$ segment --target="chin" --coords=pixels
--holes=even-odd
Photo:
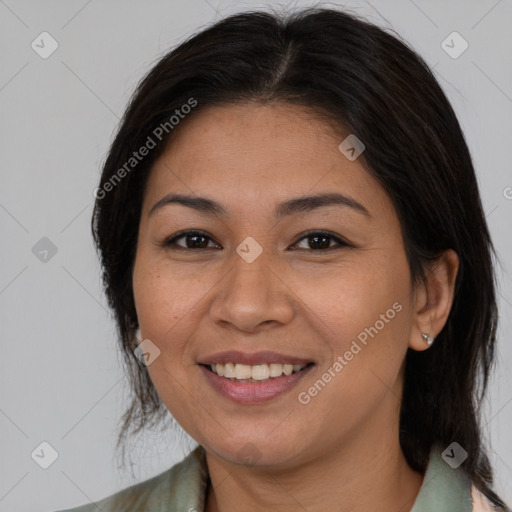
[[[246,467],[274,467],[272,468],[286,467],[294,461],[303,452],[301,442],[291,442],[290,437],[287,444],[278,441],[270,442],[268,438],[253,438],[247,437],[244,439],[231,440],[230,444],[217,445],[205,444],[205,448],[216,456],[223,459],[229,463]],[[301,447],[299,454],[297,447]]]

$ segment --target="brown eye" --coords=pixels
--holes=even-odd
[[[181,250],[208,249],[221,247],[214,242],[214,247],[208,244],[214,240],[205,232],[197,231],[182,231],[165,240],[160,246],[168,248]],[[302,250],[319,251],[323,251],[345,247],[354,247],[338,236],[328,232],[314,231],[305,235],[294,244],[295,248],[302,240],[306,240],[306,246],[298,248]],[[184,243],[176,243],[180,240],[184,240]],[[335,242],[334,246],[331,242]]]
[[[339,237],[327,232],[318,232],[311,232],[302,237],[299,242],[303,240],[307,240],[307,247],[301,247],[301,249],[308,249],[316,251],[344,247],[350,247],[352,246]],[[330,245],[333,240],[337,245]],[[297,241],[295,245],[297,245]]]
[[[170,247],[180,249],[209,249],[208,245],[209,241],[212,241],[211,237],[206,234],[206,233],[198,231],[187,231],[185,232],[181,232],[164,241],[161,245],[165,247]],[[176,242],[182,239],[185,241],[184,245]]]

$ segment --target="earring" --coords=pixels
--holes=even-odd
[[[423,339],[429,347],[430,346],[432,345],[434,341],[434,337],[429,336],[427,333],[421,333],[421,335]]]
[[[137,342],[140,342],[141,341],[140,337],[141,338],[140,328],[141,327],[137,328],[135,335],[135,338]]]

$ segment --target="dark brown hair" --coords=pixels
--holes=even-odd
[[[400,430],[400,445],[411,468],[424,472],[432,445],[446,447],[456,440],[469,454],[463,465],[472,481],[496,504],[501,503],[492,490],[492,474],[479,425],[480,406],[494,360],[497,316],[492,244],[484,216],[471,157],[460,126],[451,105],[425,62],[400,38],[353,15],[331,9],[311,8],[283,15],[260,11],[238,14],[222,20],[196,34],[160,59],[138,86],[127,109],[104,164],[92,220],[93,235],[101,259],[105,292],[117,322],[118,334],[133,393],[133,401],[125,413],[117,447],[130,435],[167,414],[145,368],[134,355],[137,320],[132,287],[132,275],[144,187],[154,162],[179,127],[168,121],[184,105],[196,101],[188,119],[205,107],[251,101],[276,101],[305,106],[358,136],[367,146],[362,157],[365,166],[390,195],[400,220],[413,282],[425,280],[425,264],[436,259],[444,249],[453,249],[461,258],[453,305],[445,327],[430,350],[419,352],[410,350],[406,356]],[[158,144],[141,160],[126,166],[135,151],[146,144],[149,136]],[[155,136],[156,128],[168,126],[159,136]]]

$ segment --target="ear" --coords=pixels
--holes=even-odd
[[[459,266],[459,258],[452,249],[444,251],[439,258],[429,264],[425,270],[426,274],[426,283],[420,282],[414,292],[414,312],[413,325],[409,342],[409,347],[414,350],[420,351],[428,349],[430,345],[421,335],[426,334],[433,340],[442,330],[446,322],[452,306],[456,279]]]

